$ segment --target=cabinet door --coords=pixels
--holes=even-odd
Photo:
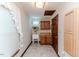
[[[45,21],[45,25],[44,23],[45,27],[45,29],[48,30],[50,29],[50,21]]]
[[[47,36],[46,34],[46,42],[47,44],[51,44],[51,37],[49,33]]]
[[[41,30],[49,30],[50,28],[50,21],[42,21],[41,20],[40,25]]]
[[[69,13],[65,15],[64,26],[64,47],[65,51],[71,55],[71,56],[75,56],[75,45],[74,32],[74,27],[75,29],[74,24],[74,11],[73,11],[69,12]]]
[[[41,34],[40,37],[40,44],[45,45],[51,44],[51,37],[49,33],[43,33],[45,34]]]
[[[45,35],[41,34],[40,37],[40,44],[44,45],[45,43],[46,45],[46,39]]]
[[[42,21],[41,20],[40,25],[41,30],[44,30],[45,25],[44,27],[44,21]]]

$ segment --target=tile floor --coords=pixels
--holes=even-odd
[[[48,45],[44,45],[32,44],[25,53],[23,57],[57,57],[57,56],[53,48],[51,47],[53,46]]]

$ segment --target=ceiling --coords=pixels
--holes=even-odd
[[[21,2],[21,3],[25,10],[28,14],[30,17],[37,17],[46,18],[50,18],[52,16],[44,16],[45,9],[46,10],[56,10],[61,4],[62,6],[62,2],[46,2],[44,8],[36,8],[34,4],[34,2]]]

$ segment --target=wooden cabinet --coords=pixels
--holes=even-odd
[[[51,44],[51,35],[49,34],[47,35],[46,36],[46,44]]]
[[[44,21],[41,21],[40,24],[40,29],[43,30],[45,29],[44,26],[45,28]]]
[[[40,44],[45,44],[46,42],[46,38],[45,40],[46,36],[44,34],[40,34]]]
[[[48,33],[41,33],[40,36],[40,44],[44,45],[51,44],[51,35]]]
[[[72,56],[79,56],[79,8],[77,8],[65,14],[64,21],[64,50],[69,54]]]
[[[50,21],[41,21],[40,24],[40,29],[43,30],[49,30],[50,28]]]
[[[44,45],[51,44],[51,40],[50,29],[50,21],[40,21],[40,31],[41,31],[43,32],[41,33],[40,34],[40,44]],[[46,32],[46,31],[50,31],[48,32]],[[45,31],[45,32],[44,32],[42,31]]]

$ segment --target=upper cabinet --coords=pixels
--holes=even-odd
[[[43,30],[50,30],[50,21],[41,21],[40,24],[40,29]]]

